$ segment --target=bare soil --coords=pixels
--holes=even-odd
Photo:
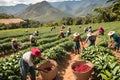
[[[0,23],[8,24],[13,23],[19,23],[25,21],[23,19],[17,18],[12,18],[10,19],[0,19]]]

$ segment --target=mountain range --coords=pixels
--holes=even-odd
[[[55,2],[51,3],[51,5],[62,11],[70,14],[74,16],[86,16],[87,14],[94,13],[92,10],[97,7],[106,7],[110,5],[111,5],[112,1],[111,3],[106,3],[106,0],[82,0],[80,1],[69,1],[59,2]]]
[[[18,4],[14,6],[0,6],[0,13],[12,14],[13,15],[22,11],[26,9],[29,5],[22,4]]]
[[[0,6],[0,13],[3,13],[12,14],[21,18],[34,20],[42,22],[46,22],[56,20],[62,19],[64,17],[71,17],[86,16],[88,14],[95,13],[91,11],[93,10],[93,9],[97,7],[106,7],[112,4],[112,2],[110,3],[106,3],[106,0],[82,0],[80,1],[71,1],[55,2],[47,2],[45,1],[34,4],[28,5],[23,4],[19,4],[15,6]]]
[[[28,7],[22,12],[16,15],[25,19],[29,19],[38,21],[42,22],[46,22],[55,20],[62,19],[64,17],[68,17],[72,15],[70,15],[65,13],[56,8],[55,8],[48,3],[49,2],[44,1],[36,4],[31,5]]]

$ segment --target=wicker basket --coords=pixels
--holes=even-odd
[[[41,71],[40,73],[42,77],[42,80],[52,80],[56,77],[58,70],[58,63],[57,65],[56,61],[52,60],[48,61],[47,61],[39,65],[39,68],[43,69],[48,68],[52,67],[51,68],[51,70],[47,72],[45,72]]]
[[[71,69],[74,75],[75,79],[76,80],[88,80],[91,75],[91,74],[93,71],[93,67],[94,67],[92,63],[91,62],[87,62],[83,60],[81,61],[76,61],[71,64]],[[80,64],[85,64],[91,67],[87,72],[77,72],[73,70],[73,67],[77,65],[82,65]]]

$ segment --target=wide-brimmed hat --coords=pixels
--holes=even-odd
[[[42,53],[41,52],[39,48],[33,48],[31,49],[32,55],[33,55],[37,57],[41,56]]]
[[[80,34],[76,32],[76,33],[73,34],[74,37],[75,35],[75,37],[80,35]]]
[[[111,31],[107,34],[110,36],[114,34],[115,32],[116,31]]]
[[[11,42],[12,41],[13,42],[17,41],[17,38],[12,38]]]
[[[88,37],[93,35],[93,33],[89,32],[87,35]]]

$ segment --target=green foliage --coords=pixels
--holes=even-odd
[[[10,18],[14,18],[14,16],[13,15],[3,14],[5,13],[0,13],[0,19],[4,19],[8,18],[6,19]]]
[[[41,26],[42,24],[40,22],[36,21],[28,20],[29,19],[22,21],[24,22],[16,23],[4,24],[0,24],[0,30],[10,29],[23,28],[36,28]]]
[[[99,46],[108,47],[108,42],[110,41],[108,41],[106,36],[99,36],[98,39],[99,40],[97,44]]]
[[[108,49],[104,47],[98,46],[93,46],[89,47],[82,52],[81,54],[81,58],[85,59],[86,60],[91,61],[94,65],[94,72],[95,72],[94,76],[96,76],[95,79],[96,80],[119,80],[119,75],[120,77],[119,71],[120,73],[120,67],[118,61],[117,63],[117,59],[112,52]]]

